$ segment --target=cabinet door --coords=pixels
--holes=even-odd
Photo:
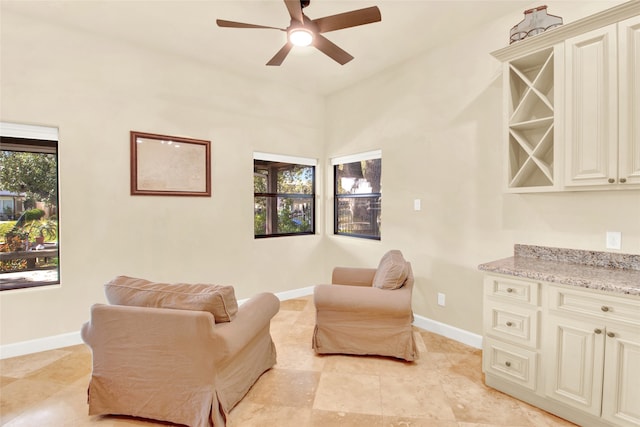
[[[617,148],[618,134],[617,41],[617,25],[612,25],[569,39],[565,43],[565,132],[566,154],[565,186],[610,185],[617,182],[618,153]]]
[[[636,327],[626,327],[609,325],[607,329],[603,391],[602,417],[613,424],[619,426],[640,427],[640,330]]]
[[[545,387],[547,396],[588,413],[600,417],[601,409],[601,401],[605,336],[605,329],[603,325],[591,322],[556,316],[550,314],[547,319],[544,349],[543,353],[545,370]]]
[[[619,174],[620,182],[628,184],[640,184],[640,15],[621,22],[618,26],[619,54],[620,118],[619,152],[620,157],[619,166]]]

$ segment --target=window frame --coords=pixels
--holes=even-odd
[[[0,292],[20,289],[53,286],[60,285],[61,270],[60,263],[60,226],[60,208],[59,145],[58,128],[4,122],[0,122],[0,139],[2,142],[2,151],[9,151],[48,154],[55,154],[56,168],[56,203],[57,231],[56,257],[58,260],[56,268],[57,276],[55,280],[38,281],[22,280],[24,281],[3,283],[0,287]],[[13,272],[1,272],[0,277],[5,274],[13,274]]]
[[[256,173],[256,161],[272,163],[276,167],[279,165],[288,165],[304,167],[308,167],[312,169],[311,188],[311,193],[280,193],[276,191],[256,192],[254,187],[254,239],[261,239],[277,237],[299,236],[304,235],[316,235],[316,214],[317,210],[316,199],[317,165],[318,163],[316,159],[275,154],[258,152],[254,152],[253,156],[254,178]],[[275,208],[276,222],[278,211],[277,201],[282,198],[303,199],[309,199],[311,206],[311,217],[310,222],[311,228],[309,231],[273,233],[259,234],[255,234],[255,202],[257,197],[266,197],[274,199],[271,206]],[[273,212],[267,216],[273,217]]]
[[[375,198],[379,198],[380,208],[380,212],[382,207],[382,188],[377,192],[354,194],[338,194],[337,170],[340,165],[378,159],[382,162],[382,150],[375,150],[351,155],[336,157],[331,159],[331,164],[333,172],[333,193],[334,205],[333,203],[334,214],[333,223],[334,235],[381,241],[381,223],[378,227],[378,234],[376,235],[340,231],[339,216],[339,203],[340,199]],[[382,186],[382,170],[380,176],[380,186]]]

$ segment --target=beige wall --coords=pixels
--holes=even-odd
[[[475,333],[481,331],[481,275],[476,268],[479,263],[510,255],[514,242],[602,250],[605,230],[623,231],[623,252],[640,253],[640,192],[600,192],[533,195],[507,195],[501,193],[501,65],[487,53],[506,45],[509,29],[522,15],[504,17],[464,38],[446,44],[326,99],[207,67],[193,62],[36,21],[7,12],[1,17],[0,121],[56,126],[60,128],[61,287],[0,293],[0,345],[77,331],[87,317],[90,304],[103,301],[102,284],[118,273],[169,281],[198,281],[235,284],[239,299],[264,290],[278,292],[312,285],[327,279],[333,264],[373,266],[385,250],[399,247],[413,264],[417,281],[414,302],[416,313]],[[252,151],[320,158],[319,172],[321,211],[317,236],[256,240],[252,236]],[[129,197],[129,130],[135,130],[212,140],[213,198]],[[331,236],[332,222],[331,177],[326,158],[375,149],[383,151],[383,239],[379,242]],[[550,12],[564,17],[566,22],[620,2],[550,2]],[[435,304],[437,291],[448,295],[444,309]],[[423,211],[413,212],[413,199],[421,198]]]
[[[382,242],[350,241],[336,237],[328,238],[327,263],[336,264],[345,256],[363,264],[392,248],[400,248],[412,263],[415,276],[414,307],[417,314],[475,333],[481,333],[482,275],[477,269],[478,264],[511,255],[515,243],[595,250],[605,250],[605,231],[622,231],[622,252],[640,254],[640,191],[634,191],[515,195],[502,193],[501,66],[489,53],[506,45],[510,28],[521,17],[509,16],[477,29],[469,36],[447,43],[327,99],[327,153],[329,157],[376,149],[382,149],[383,173]],[[612,6],[615,2],[549,2],[549,13],[560,15],[568,22]],[[438,291],[446,294],[446,307],[436,305]],[[422,199],[422,211],[413,211],[413,199]]]
[[[282,291],[309,286],[323,280],[326,275],[322,259],[322,234],[305,237],[253,240],[253,151],[323,159],[323,98],[284,87],[250,79],[187,60],[55,26],[3,11],[1,30],[1,80],[0,97],[2,121],[59,127],[61,287],[3,292],[0,296],[1,345],[76,331],[87,318],[90,304],[104,301],[102,285],[118,273],[165,281],[192,281],[236,284],[237,298],[246,298],[260,291]],[[212,198],[129,196],[129,130],[212,140]]]

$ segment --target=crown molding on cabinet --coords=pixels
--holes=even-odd
[[[529,53],[552,46],[576,35],[609,25],[617,22],[640,14],[640,0],[632,0],[601,12],[568,24],[561,25],[548,31],[514,43],[504,48],[491,52],[491,55],[503,62],[517,58],[525,54]]]

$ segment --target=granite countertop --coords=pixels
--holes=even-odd
[[[514,256],[487,263],[481,264],[478,268],[484,271],[573,286],[627,295],[640,296],[640,255],[636,255],[535,246],[525,245],[514,245]]]

